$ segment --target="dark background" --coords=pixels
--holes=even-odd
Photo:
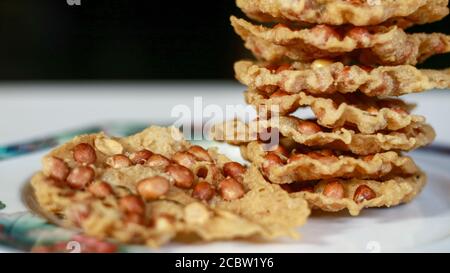
[[[45,80],[106,80],[111,79],[128,80],[177,79],[229,79],[233,78],[232,63],[237,59],[250,56],[243,46],[241,41],[233,32],[228,19],[231,14],[242,16],[233,0],[181,1],[147,0],[143,1],[111,0],[81,0],[82,6],[69,6],[65,0],[0,0],[0,81]],[[413,27],[411,31],[440,32],[450,33],[450,17],[443,21],[425,26]],[[423,65],[426,67],[446,67],[450,62],[450,54],[433,57]]]

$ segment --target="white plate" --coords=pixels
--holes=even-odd
[[[271,243],[226,242],[219,242],[193,245],[174,243],[157,250],[163,252],[405,252],[431,251],[444,252],[450,252],[450,157],[435,153],[422,151],[410,153],[428,175],[428,184],[419,197],[411,203],[392,208],[368,209],[363,211],[359,217],[350,217],[347,212],[337,213],[314,213],[305,226],[300,229],[303,239],[296,241],[285,238]],[[27,180],[34,172],[40,168],[40,159],[44,153],[39,153],[0,162],[0,201],[6,204],[6,208],[0,211],[3,218],[7,214],[15,215],[28,210],[21,199],[21,190]],[[220,150],[234,159],[239,159],[237,148],[224,145],[220,145]],[[125,249],[125,251],[156,251],[148,248],[132,246]],[[14,251],[16,246],[12,243],[12,247],[0,246],[0,251]],[[22,220],[30,225],[29,220]]]

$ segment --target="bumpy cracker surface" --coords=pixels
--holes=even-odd
[[[308,62],[321,58],[340,58],[350,57],[360,63],[370,65],[415,65],[436,54],[450,52],[450,36],[438,33],[427,34],[423,33],[407,34],[401,29],[396,26],[386,27],[381,26],[373,27],[332,27],[325,25],[319,25],[312,28],[305,28],[296,30],[284,25],[278,25],[272,28],[254,25],[242,19],[231,17],[232,24],[236,32],[245,42],[245,46],[259,58],[271,62],[295,61]]]
[[[425,122],[425,117],[408,113],[415,106],[406,104],[400,100],[396,99],[379,99],[354,93],[345,95],[339,94],[334,94],[327,97],[316,97],[303,92],[292,94],[284,93],[280,96],[274,96],[266,97],[255,90],[249,90],[244,93],[246,101],[260,111],[276,112],[281,115],[285,115],[293,112],[302,107],[309,106],[316,117],[319,124],[329,128],[333,128],[347,126],[354,126],[362,133],[371,134],[383,130],[390,130],[395,131],[410,126],[417,126]]]
[[[325,187],[329,181],[320,181],[307,191],[302,191],[291,193],[291,195],[304,197],[310,204],[313,208],[333,212],[348,209],[349,213],[354,216],[358,215],[363,208],[378,207],[389,207],[412,201],[422,190],[426,183],[426,175],[421,172],[415,175],[406,177],[395,177],[386,181],[353,179],[345,180],[341,180],[341,184],[344,189],[344,197],[340,198],[328,197],[323,194]],[[375,194],[372,199],[359,202],[355,202],[355,194],[359,186],[368,186]]]
[[[147,217],[149,222],[148,226],[125,220],[117,198],[110,198],[101,200],[89,193],[64,189],[50,185],[43,173],[39,173],[32,178],[32,183],[41,206],[49,211],[65,218],[63,225],[71,228],[76,227],[81,228],[83,232],[91,236],[106,239],[113,239],[126,243],[146,244],[153,247],[159,246],[173,240],[176,235],[185,234],[189,237],[198,236],[204,240],[227,239],[243,237],[259,236],[266,233],[262,227],[231,212],[210,209],[202,203],[194,201],[188,204],[184,204],[169,200],[158,200],[146,204]],[[83,216],[82,211],[89,211],[89,216]],[[114,188],[119,192],[121,188]],[[78,217],[80,222],[76,222]]]
[[[388,175],[412,175],[420,171],[412,159],[412,158],[391,151],[363,157],[349,154],[341,154],[331,151],[320,150],[311,152],[297,151],[296,150],[290,151],[281,145],[285,154],[274,151],[270,151],[270,146],[257,142],[252,142],[247,145],[241,146],[241,150],[243,157],[256,164],[271,182],[281,184],[322,179],[337,178],[357,178],[364,179],[371,178],[376,179]],[[265,167],[269,160],[265,157],[268,153],[277,156],[284,162],[280,165]]]
[[[112,238],[122,242],[145,244],[152,246],[158,246],[175,239],[190,240],[219,240],[239,238],[271,239],[283,235],[297,236],[295,229],[306,221],[309,211],[306,201],[299,197],[291,197],[285,192],[271,185],[254,183],[243,178],[242,183],[245,193],[241,198],[227,201],[217,193],[208,201],[202,201],[194,197],[192,188],[181,188],[174,183],[175,177],[162,165],[151,165],[149,161],[121,166],[111,165],[111,159],[118,154],[131,158],[139,151],[148,150],[154,155],[158,154],[175,161],[176,152],[184,152],[193,146],[183,139],[181,133],[173,128],[151,127],[136,135],[125,138],[111,138],[101,133],[78,137],[54,150],[43,159],[44,169],[33,177],[31,182],[37,199],[43,209],[62,218],[65,226],[78,227],[90,235],[102,238]],[[201,181],[209,183],[213,188],[218,187],[217,183],[224,179],[223,165],[230,160],[217,153],[213,148],[207,152],[211,160],[207,161],[197,158],[188,169],[194,174],[195,184]],[[123,201],[131,196],[136,200],[142,200],[136,185],[143,179],[157,176],[165,178],[170,182],[168,191],[163,195],[153,199],[146,198],[142,206],[123,207]],[[75,168],[88,167],[95,171],[95,176],[88,186],[75,187],[68,182],[70,178],[56,179],[54,171],[54,158],[61,159],[73,175]],[[83,142],[94,148],[96,159],[93,163],[79,163],[74,156],[74,148]],[[89,189],[91,184],[106,183],[111,190],[106,196],[99,197]],[[279,218],[284,212],[289,211],[290,217]],[[264,214],[264,219],[259,218]]]
[[[398,96],[409,93],[422,92],[426,90],[437,88],[441,89],[450,88],[450,69],[444,70],[420,70],[412,66],[407,65],[397,66],[388,66],[378,67],[368,71],[356,65],[348,66],[338,62],[326,66],[318,67],[305,63],[294,63],[285,68],[281,71],[275,71],[263,63],[257,63],[249,61],[240,61],[235,63],[235,67],[236,78],[243,84],[248,86],[252,89],[259,90],[266,93],[270,93],[277,89],[281,89],[289,93],[293,93],[304,92],[317,95],[323,95],[337,93],[349,93],[360,92],[370,96]]]
[[[257,222],[267,228],[272,236],[280,236],[286,234],[279,231],[283,231],[292,230],[292,223],[296,223],[296,225],[303,225],[310,212],[305,208],[308,204],[301,196],[288,195],[292,198],[285,197],[286,192],[280,190],[279,186],[269,184],[265,181],[258,169],[250,166],[243,179],[245,185],[252,189],[242,198],[232,202],[222,202],[217,207],[227,210],[234,211],[246,216],[247,218]],[[296,236],[295,232],[291,232],[291,236]]]
[[[416,24],[422,24],[440,20],[448,14],[447,0],[410,0],[406,1],[386,0],[349,1],[341,0],[334,1],[330,0],[237,0],[236,2],[246,15],[256,20],[265,22],[274,21],[285,21],[302,22],[314,24],[324,24],[337,25],[350,24],[358,26],[375,25],[382,23],[394,23],[406,27]],[[393,22],[386,22],[389,20]]]
[[[367,134],[358,133],[352,130],[342,128],[331,130],[322,127],[320,132],[309,134],[302,133],[299,129],[299,124],[304,122],[294,117],[279,117],[274,119],[255,121],[246,124],[238,120],[229,121],[216,125],[212,128],[211,135],[212,138],[219,141],[225,141],[231,144],[238,145],[253,141],[260,139],[259,135],[269,132],[276,132],[286,138],[300,144],[312,147],[319,147],[344,151],[349,151],[355,154],[362,155],[368,155],[393,150],[398,150],[409,151],[426,145],[432,142],[435,137],[435,133],[432,127],[426,124],[422,124],[416,128],[407,128],[394,132],[385,133]]]

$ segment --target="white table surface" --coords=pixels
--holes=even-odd
[[[184,104],[190,107],[194,106],[194,97],[202,97],[204,106],[215,104],[223,108],[227,105],[245,104],[242,93],[244,87],[234,82],[176,82],[146,83],[132,84],[128,83],[88,84],[32,84],[0,85],[0,145],[47,135],[53,133],[108,121],[140,121],[148,123],[171,123],[177,119],[171,116],[171,111],[174,106]],[[436,143],[446,144],[450,145],[450,90],[441,90],[403,96],[407,101],[419,103],[415,112],[426,116],[428,121],[435,127],[437,134]]]

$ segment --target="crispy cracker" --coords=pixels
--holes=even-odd
[[[349,151],[355,154],[362,155],[366,155],[378,153],[385,151],[396,150],[409,151],[426,145],[432,142],[435,137],[435,133],[432,127],[427,124],[422,124],[415,128],[409,127],[398,131],[386,133],[366,134],[359,133],[349,129],[341,128],[332,131],[322,128],[322,131],[314,134],[302,134],[298,129],[299,118],[290,117],[278,117],[274,119],[255,121],[246,124],[238,120],[228,121],[214,126],[211,131],[211,137],[216,140],[221,141],[225,141],[231,144],[238,145],[257,140],[260,134],[272,130],[278,131],[281,136],[300,144],[312,147],[319,147],[344,151]]]
[[[276,111],[277,114],[284,115],[291,113],[302,107],[309,106],[316,117],[319,124],[329,128],[333,128],[347,126],[355,126],[361,133],[370,134],[383,130],[395,131],[410,126],[416,127],[425,122],[425,117],[407,113],[415,106],[411,104],[406,104],[402,101],[398,99],[379,99],[358,94],[350,94],[346,95],[338,94],[334,94],[327,97],[318,97],[307,94],[303,92],[292,94],[287,94],[277,97],[266,97],[262,94],[254,90],[249,90],[245,92],[245,100],[259,110],[264,111]]]
[[[319,25],[312,28],[293,29],[283,25],[278,25],[273,28],[269,28],[262,25],[255,25],[243,19],[231,17],[232,24],[237,34],[245,41],[245,45],[257,58],[272,62],[294,61],[309,62],[322,58],[331,58],[336,59],[351,58],[367,65],[414,65],[424,61],[432,55],[450,52],[450,36],[438,33],[427,34],[423,33],[408,34],[402,29],[395,26],[355,27],[351,26],[337,27],[332,27],[324,25]]]
[[[382,23],[391,24],[397,24],[403,27],[408,27],[414,24],[423,24],[437,21],[448,15],[447,0],[410,0],[406,1],[386,0],[373,1],[369,0],[363,1],[351,1],[339,0],[335,1],[325,0],[237,0],[236,2],[239,8],[248,16],[253,19],[264,22],[275,21],[284,21],[301,22],[313,24],[324,24],[337,25],[350,24],[358,26],[375,25]]]
[[[208,202],[192,198],[192,189],[182,189],[175,186],[172,179],[163,168],[138,164],[126,167],[113,168],[106,165],[107,158],[119,152],[124,155],[144,149],[169,157],[180,151],[185,151],[192,145],[183,139],[181,134],[177,129],[169,128],[151,127],[138,134],[125,138],[111,138],[102,133],[80,136],[57,148],[44,158],[44,162],[51,157],[60,158],[71,168],[81,165],[73,159],[72,149],[79,143],[87,143],[94,147],[97,158],[96,163],[88,165],[95,170],[96,177],[93,183],[105,182],[112,187],[113,193],[104,198],[97,198],[88,190],[71,188],[63,181],[57,181],[40,172],[33,176],[31,183],[35,191],[36,197],[42,208],[62,218],[64,226],[81,228],[87,234],[101,238],[111,238],[127,243],[146,244],[150,246],[157,246],[182,237],[206,241],[242,238],[267,240],[282,236],[298,236],[295,228],[304,223],[310,212],[306,201],[299,197],[291,197],[285,192],[268,184],[256,184],[244,178],[243,183],[246,194],[240,199],[226,202],[218,193]],[[145,213],[142,224],[126,220],[129,215],[120,210],[119,199],[130,194],[138,196],[136,185],[142,179],[161,175],[170,181],[170,189],[166,194],[158,199],[145,201]],[[208,153],[214,162],[198,161],[190,168],[194,175],[199,168],[205,168],[209,171],[206,177],[195,177],[195,183],[201,180],[216,186],[224,177],[222,168],[224,164],[230,160],[213,149],[209,149]],[[279,222],[278,216],[269,214],[263,219],[256,216],[270,211],[287,210],[294,207],[296,212],[291,212],[291,217]],[[86,216],[79,212],[88,211]],[[255,207],[250,204],[260,204]]]
[[[351,179],[341,181],[344,187],[345,197],[341,199],[324,196],[322,192],[327,181],[321,181],[313,187],[315,192],[303,191],[291,193],[291,195],[304,197],[314,209],[320,209],[326,211],[336,212],[344,209],[348,209],[349,213],[354,216],[358,215],[363,208],[378,207],[389,207],[412,201],[422,190],[426,183],[426,175],[421,172],[415,175],[406,177],[395,177],[386,181]],[[353,199],[355,191],[360,185],[366,185],[376,193],[376,197],[370,200],[366,200],[360,203],[355,202]]]
[[[355,178],[366,179],[370,178],[374,179],[390,175],[412,175],[418,172],[419,170],[412,158],[407,156],[404,156],[392,151],[375,154],[368,157],[360,156],[349,154],[337,154],[335,151],[333,157],[327,156],[320,157],[312,156],[305,152],[294,150],[290,154],[297,156],[297,160],[293,161],[286,161],[285,156],[279,155],[284,161],[284,165],[271,167],[265,175],[272,183],[281,184],[322,179],[337,178]],[[262,170],[266,160],[264,157],[270,151],[270,147],[255,141],[241,147],[241,152],[245,158],[258,166]]]
[[[349,93],[360,92],[370,96],[398,96],[410,93],[422,92],[432,88],[441,89],[450,88],[450,70],[421,70],[409,65],[395,66],[384,66],[375,68],[369,71],[356,65],[348,66],[338,62],[324,67],[312,67],[311,64],[303,63],[293,63],[290,68],[279,72],[275,72],[269,69],[265,63],[257,63],[249,61],[238,61],[234,66],[237,79],[243,84],[249,86],[250,89],[259,90],[266,93],[270,93],[278,89],[282,89],[288,93],[293,93],[304,92],[316,95],[324,95],[336,93]]]

